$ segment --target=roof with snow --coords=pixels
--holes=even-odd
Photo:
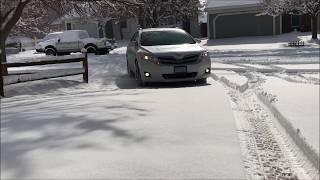
[[[244,7],[250,7],[259,5],[262,1],[263,0],[207,0],[206,8],[204,9],[209,10],[222,9]]]

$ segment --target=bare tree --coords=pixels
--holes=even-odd
[[[159,27],[160,23],[160,22],[169,17],[173,17],[177,20],[181,20],[184,18],[189,17],[193,17],[199,13],[199,10],[200,4],[199,0],[169,0],[165,1],[157,0],[143,0],[139,1],[143,4],[143,14],[146,26],[149,27]]]
[[[264,8],[264,13],[270,15],[275,16],[283,14],[288,14],[301,15],[306,14],[310,15],[312,23],[312,39],[317,39],[317,30],[318,22],[317,20],[320,13],[320,0],[263,0]]]
[[[51,28],[50,27],[50,21],[49,14],[48,11],[50,10],[39,1],[31,1],[25,8],[20,18],[17,22],[13,28],[10,33],[10,35],[20,35],[30,37],[40,37],[49,32]],[[37,9],[36,11],[34,10]]]

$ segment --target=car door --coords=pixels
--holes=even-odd
[[[128,45],[127,50],[127,57],[129,65],[133,70],[134,65],[134,62],[136,58],[136,54],[138,49],[138,44],[139,34],[140,33],[136,32],[131,39]]]
[[[66,32],[62,34],[58,40],[56,47],[59,53],[60,52],[73,52],[78,51],[79,47],[79,38],[77,33],[73,32]]]

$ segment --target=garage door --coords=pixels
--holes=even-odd
[[[257,16],[256,13],[248,13],[248,14],[226,15],[219,15],[219,16],[216,20],[216,38],[236,37],[245,36],[253,36],[272,35],[273,33],[273,18],[270,16]]]

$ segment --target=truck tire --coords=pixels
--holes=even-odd
[[[97,48],[93,46],[90,45],[86,47],[87,53],[91,53],[98,54]]]
[[[46,48],[45,50],[45,54],[48,56],[56,56],[57,54],[56,50],[55,49],[50,47],[51,48]]]

